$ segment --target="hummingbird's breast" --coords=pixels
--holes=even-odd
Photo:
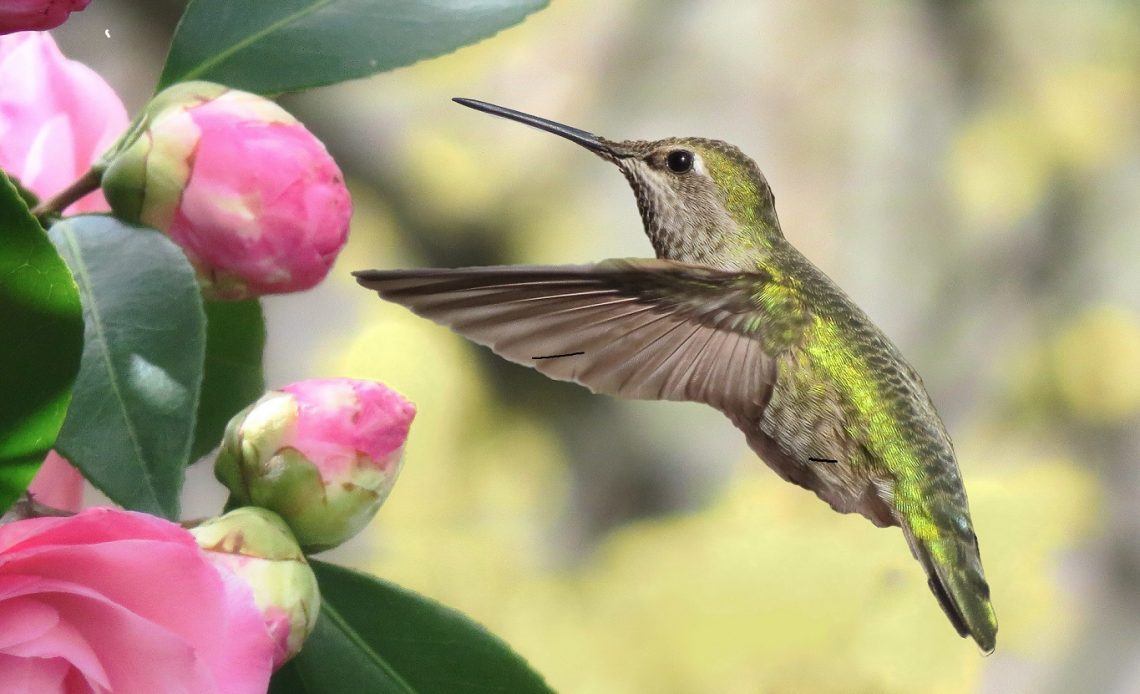
[[[899,491],[909,498],[921,494],[929,482],[957,489],[961,486],[950,440],[917,373],[885,335],[830,279],[804,259],[802,266],[788,268],[798,279],[812,316],[797,346],[779,355],[776,386],[761,418],[753,424],[758,431],[753,445],[784,477],[813,490],[839,512],[860,512],[878,524],[895,524]]]
[[[889,480],[869,449],[842,388],[827,378],[826,373],[809,353],[797,350],[783,355],[779,361],[777,382],[762,416],[750,424],[752,431],[746,430],[750,444],[764,460],[786,479],[814,491],[837,511],[845,513],[860,512],[879,525],[894,524],[890,509],[884,506],[883,492],[890,489]]]

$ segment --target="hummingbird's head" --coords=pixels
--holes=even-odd
[[[671,138],[655,141],[610,141],[599,138],[604,148],[598,154],[619,166],[633,189],[645,227],[659,257],[731,267],[747,256],[750,249],[763,252],[781,233],[771,189],[759,167],[736,147],[721,141],[697,138]]]
[[[458,103],[554,133],[579,144],[618,166],[633,188],[646,230],[658,257],[728,268],[748,267],[755,256],[765,254],[775,241],[782,238],[771,189],[757,165],[737,148],[721,141],[695,138],[671,138],[655,141],[611,141],[582,130],[509,109],[469,99],[455,99]]]

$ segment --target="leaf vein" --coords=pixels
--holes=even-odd
[[[82,284],[89,298],[88,304],[92,320],[92,324],[99,344],[102,357],[109,376],[109,380],[124,421],[126,430],[137,460],[142,470],[144,480],[153,500],[157,502],[158,494],[151,471],[146,464],[146,460],[134,422],[125,404],[124,394],[107,346],[108,338],[102,315],[95,299],[91,277],[73,233],[69,229],[64,234],[75,263],[75,269],[78,282]]]
[[[415,694],[416,690],[393,669],[389,663],[378,656],[375,652],[344,619],[336,608],[325,601],[322,605],[322,611],[329,616],[349,639],[372,661],[410,694]]]
[[[179,81],[187,81],[198,78],[217,65],[223,62],[260,39],[297,20],[315,12],[327,5],[331,4],[337,0],[319,0],[303,9],[283,17],[278,21],[268,24],[260,30],[252,33],[228,47],[216,53],[193,68],[187,71]]]

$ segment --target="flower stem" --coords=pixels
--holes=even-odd
[[[76,515],[71,511],[59,509],[37,502],[30,493],[25,492],[24,496],[12,504],[8,510],[0,519],[0,524],[15,521],[41,517],[66,517]]]
[[[46,201],[42,202],[32,209],[31,213],[37,217],[41,217],[60,214],[66,208],[86,195],[98,189],[101,183],[102,173],[101,169],[92,168],[62,191]]]

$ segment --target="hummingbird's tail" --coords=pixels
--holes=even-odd
[[[990,590],[982,569],[976,538],[972,532],[967,538],[954,533],[942,532],[932,540],[920,539],[913,528],[904,520],[902,526],[913,554],[922,565],[928,577],[928,585],[949,619],[960,635],[972,637],[978,645],[987,655],[994,650],[998,626],[995,613],[990,600]]]

